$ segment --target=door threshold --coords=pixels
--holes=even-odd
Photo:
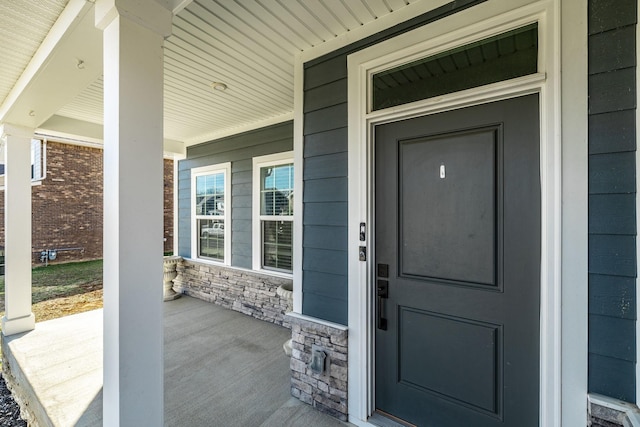
[[[383,411],[377,410],[366,420],[370,423],[379,427],[417,427],[413,424],[409,423]]]

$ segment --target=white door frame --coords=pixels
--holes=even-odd
[[[560,72],[560,1],[495,0],[473,7],[348,56],[349,148],[348,154],[349,208],[348,212],[349,338],[349,422],[365,427],[374,407],[374,360],[373,297],[372,290],[374,250],[373,210],[374,180],[372,129],[374,125],[535,93],[540,95],[541,252],[540,385],[540,426],[561,426],[562,366],[561,340],[562,214],[562,184]],[[539,34],[538,74],[531,75],[370,113],[370,80],[373,73],[505,32],[534,22],[538,22]],[[358,257],[358,246],[367,246],[368,262],[361,262]],[[359,241],[360,222],[367,223],[367,241]],[[586,422],[586,403],[584,412],[574,419]]]

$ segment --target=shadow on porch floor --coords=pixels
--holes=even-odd
[[[165,314],[165,426],[259,426],[263,427],[300,426],[338,427],[348,425],[318,412],[290,396],[289,358],[284,355],[281,344],[290,337],[290,330],[193,298],[185,297],[164,304]],[[31,332],[4,338],[2,345],[6,362],[5,368],[19,386],[17,399],[29,402],[29,410],[46,425],[61,426],[102,426],[102,309],[40,323]]]

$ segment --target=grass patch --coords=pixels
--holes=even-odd
[[[38,267],[32,268],[32,300],[34,304],[46,300],[70,296],[80,294],[101,288],[103,281],[103,260],[90,261],[61,264]],[[5,280],[4,276],[0,276],[0,299],[4,304]]]

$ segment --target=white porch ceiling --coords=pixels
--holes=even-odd
[[[194,0],[174,16],[173,32],[165,44],[165,138],[189,145],[205,141],[221,135],[293,118],[294,68],[296,55],[313,51],[342,39],[352,41],[365,35],[368,27],[379,28],[381,21],[402,20],[445,3],[441,0]],[[65,6],[80,0],[3,0],[0,4],[0,52],[6,60],[0,61],[0,121],[13,117],[8,113],[3,116],[10,93]],[[80,89],[72,88],[73,96],[38,118],[34,125],[45,130],[50,129],[62,134],[82,136],[78,129],[99,129],[103,122],[102,99],[102,76],[98,73]],[[212,90],[211,82],[222,82],[228,86],[227,91]],[[75,38],[92,38],[81,35],[79,31],[90,31],[87,25],[77,25]],[[94,19],[91,11],[78,19]],[[97,68],[101,70],[101,64],[86,64]],[[60,75],[60,84],[65,84],[65,77]],[[95,134],[85,136],[96,139],[101,137]],[[90,49],[102,49],[100,44]],[[31,110],[38,111],[38,106],[34,105]],[[83,60],[81,52],[76,57]],[[46,75],[46,63],[42,67]]]
[[[0,59],[0,105],[2,104],[22,74],[37,50],[66,6],[68,0],[29,1],[25,0],[2,0],[0,4]]]

